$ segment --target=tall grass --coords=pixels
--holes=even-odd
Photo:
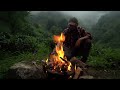
[[[0,51],[0,79],[4,78],[4,76],[9,69],[12,65],[21,61],[33,61],[37,60],[40,61],[44,59],[48,59],[47,58],[50,52],[50,49],[48,45],[47,47],[44,43],[40,43],[42,44],[39,44],[39,50],[38,48],[37,52],[33,53],[27,52],[22,53],[16,52],[16,53]]]
[[[92,47],[88,61],[88,64],[94,67],[99,68],[120,68],[120,49],[114,49],[109,47],[105,47],[105,45],[100,45],[94,44],[96,45],[92,45],[94,46]]]

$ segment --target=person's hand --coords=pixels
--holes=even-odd
[[[80,45],[81,39],[80,37],[76,42],[75,45],[75,47],[78,47]]]
[[[78,47],[83,40],[88,39],[89,39],[89,36],[85,36],[80,38],[76,41],[75,46],[76,47]]]

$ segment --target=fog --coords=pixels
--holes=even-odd
[[[74,17],[76,17],[79,21],[81,25],[81,23],[88,27],[90,27],[95,24],[96,24],[100,17],[105,14],[109,13],[111,11],[58,11],[56,12],[61,12],[66,15]],[[30,13],[35,14],[36,14],[40,12],[41,11],[33,11]],[[46,12],[45,10],[44,12]]]
[[[61,12],[67,15],[79,18],[83,19],[84,17],[84,19],[92,16],[96,18],[97,19],[101,18],[99,17],[101,16],[109,12],[110,11],[59,11],[60,12]],[[36,14],[40,12],[41,11],[31,11],[32,14]],[[45,10],[44,12],[46,12]],[[58,11],[57,11],[57,12],[58,12]]]
[[[108,13],[110,11],[62,11],[64,14],[69,15],[70,15],[77,18],[82,21],[82,22],[87,23],[95,24],[101,16]]]
[[[101,18],[99,17],[101,16],[109,12],[110,11],[61,11],[64,13],[68,15],[69,15],[79,18],[83,19],[84,17],[84,19],[89,17],[90,18],[92,16],[96,18],[97,19]]]
[[[108,12],[106,11],[61,11],[64,13],[68,15],[74,16],[77,17],[85,17],[93,15],[97,15],[100,16],[105,14],[106,13]]]

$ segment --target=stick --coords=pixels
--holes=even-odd
[[[60,57],[64,62],[68,63],[68,61],[67,61],[61,57]]]

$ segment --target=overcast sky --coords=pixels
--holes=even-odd
[[[77,17],[81,16],[79,17],[92,15],[94,14],[97,14],[102,15],[110,11],[59,11],[64,13],[65,13],[65,14]],[[41,11],[32,11],[33,14],[35,14]]]
[[[95,19],[99,19],[99,17],[109,12],[110,11],[59,11],[61,12],[68,15],[82,19],[87,19],[93,17],[91,18],[95,17]],[[36,14],[37,13],[41,11],[32,11],[32,14]]]
[[[95,14],[104,14],[106,12],[102,11],[63,11],[61,12],[65,13],[69,15],[76,16],[82,16]]]
[[[101,16],[111,11],[59,11],[67,15],[75,17],[78,19],[83,20],[81,21],[87,22],[92,24],[93,22],[93,24],[96,23]],[[32,14],[36,14],[40,12],[41,11],[32,11]],[[45,10],[45,12],[46,12],[46,11]]]

